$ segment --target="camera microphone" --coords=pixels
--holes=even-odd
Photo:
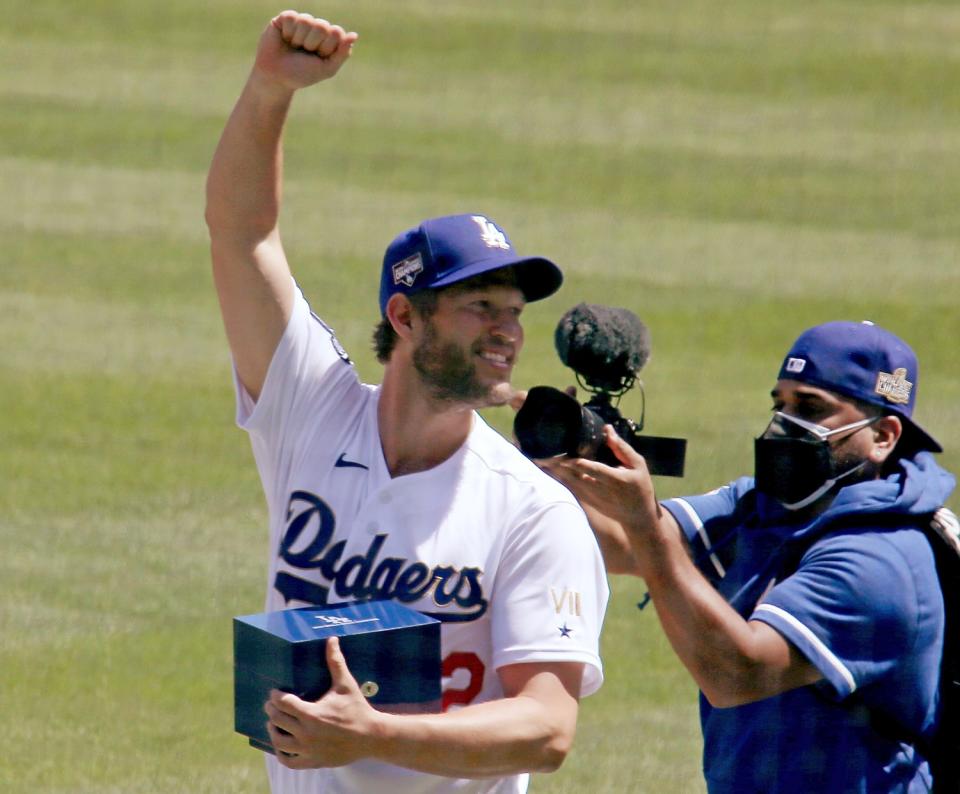
[[[555,346],[560,359],[577,374],[579,384],[594,396],[583,406],[572,396],[550,386],[537,386],[530,390],[514,421],[514,432],[523,453],[532,458],[544,458],[563,454],[594,459],[615,466],[620,464],[603,442],[603,424],[611,424],[620,436],[645,458],[651,474],[683,477],[686,439],[642,436],[643,415],[638,422],[622,417],[614,401],[635,385],[640,371],[650,357],[650,333],[638,317],[627,309],[581,303],[564,314],[555,331]]]
[[[650,334],[643,322],[628,309],[582,303],[564,313],[555,331],[555,347],[562,362],[583,378],[587,387],[614,394],[622,393],[631,387],[639,372],[650,357]]]

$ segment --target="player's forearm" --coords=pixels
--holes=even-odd
[[[571,748],[575,730],[577,707],[574,701],[564,710],[549,710],[535,698],[519,696],[476,705],[438,715],[383,715],[372,748],[373,755],[383,761],[427,773],[460,778],[483,778],[530,772],[551,772],[559,767]]]
[[[282,132],[293,94],[292,90],[254,70],[234,108],[223,132],[212,161],[207,180],[207,197],[206,220],[214,239],[227,237],[231,243],[254,245],[268,236],[276,227],[279,215],[282,183]]]

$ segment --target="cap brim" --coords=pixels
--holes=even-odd
[[[909,418],[897,413],[896,415],[900,418],[903,425],[903,432],[901,437],[908,445],[921,450],[925,450],[940,454],[943,450],[941,445],[928,433],[915,422]]]
[[[517,275],[518,285],[528,303],[547,298],[559,289],[563,281],[563,275],[559,268],[551,261],[542,257],[524,257],[513,260],[482,260],[457,270],[448,276],[438,279],[431,284],[429,288],[437,288],[451,285],[482,274],[505,268],[513,267]]]

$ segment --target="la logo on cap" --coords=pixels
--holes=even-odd
[[[490,248],[497,247],[505,250],[509,250],[510,246],[503,232],[491,221],[483,216],[475,215],[471,218],[480,227],[481,233],[481,240]]]
[[[914,384],[906,379],[907,372],[906,368],[898,368],[893,373],[879,372],[875,388],[875,392],[890,402],[898,404],[908,404],[913,385]]]

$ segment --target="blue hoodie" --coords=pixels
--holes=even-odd
[[[956,484],[953,476],[937,465],[929,452],[920,452],[886,478],[842,487],[828,510],[805,523],[771,499],[753,490],[754,478],[743,478],[703,496],[666,500],[663,504],[681,524],[701,569],[742,617],[768,623],[795,645],[825,676],[820,682],[740,707],[717,709],[701,697],[701,720],[704,736],[704,771],[710,793],[788,792],[927,792],[931,783],[927,764],[910,745],[880,734],[871,723],[871,711],[881,711],[914,734],[929,735],[936,722],[939,667],[943,646],[944,612],[932,552],[920,526],[925,517],[943,505]],[[891,528],[890,516],[904,518]],[[870,514],[882,515],[872,526]]]

